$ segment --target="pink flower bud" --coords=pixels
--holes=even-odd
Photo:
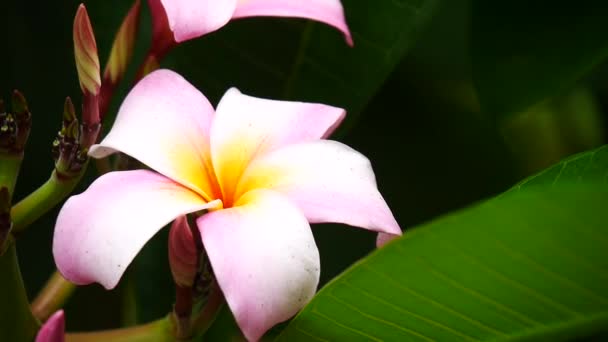
[[[78,73],[81,90],[86,93],[97,95],[101,86],[100,67],[94,33],[84,4],[81,4],[78,9],[74,20],[73,31],[74,49],[76,65]]]
[[[108,82],[114,85],[118,83],[126,71],[128,64],[133,52],[140,14],[141,5],[140,0],[136,0],[123,21],[115,37],[104,73],[104,83]]]
[[[169,235],[169,260],[172,274],[176,284],[183,287],[192,287],[198,267],[198,254],[195,241],[193,237],[192,232],[185,216],[180,216],[173,222]]]
[[[59,310],[52,315],[44,324],[39,331],[36,337],[36,342],[63,342],[65,338],[65,321],[64,314],[63,310]]]

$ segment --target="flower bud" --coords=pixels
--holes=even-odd
[[[83,93],[89,93],[94,95],[98,95],[101,84],[100,71],[100,66],[95,38],[91,24],[84,4],[81,4],[78,9],[74,20],[73,33],[75,60],[79,78],[80,86]]]
[[[14,89],[12,97],[12,103],[13,112],[17,122],[18,131],[15,143],[15,150],[19,151],[23,151],[26,142],[29,136],[31,128],[32,120],[31,114],[28,107],[27,102],[25,98],[22,93]]]
[[[104,72],[100,92],[99,107],[100,115],[102,118],[107,112],[112,94],[115,88],[126,73],[127,68],[132,56],[136,38],[140,16],[141,8],[141,4],[140,0],[136,0],[124,19],[115,37],[107,63]]]
[[[104,84],[107,82],[116,85],[124,75],[133,52],[140,14],[141,5],[140,0],[136,0],[123,21],[115,37],[104,73]]]
[[[64,103],[64,108],[62,120],[62,130],[65,130],[72,122],[77,121],[77,119],[74,106],[70,98],[71,97],[67,97]]]
[[[65,339],[65,319],[63,309],[56,312],[46,321],[37,334],[35,342],[63,342]]]
[[[16,140],[17,130],[17,124],[13,114],[6,112],[4,102],[0,99],[0,148],[2,151],[9,152],[14,144]]]
[[[32,120],[25,97],[19,92],[19,91],[14,90],[12,97],[12,113],[7,113],[5,110],[3,101],[0,100],[0,149],[11,154],[18,154],[22,153],[30,132]]]
[[[76,117],[75,111],[71,100],[68,96],[65,101],[62,117],[62,127],[52,145],[52,153],[55,160],[55,167],[57,172],[61,175],[66,176],[70,176],[80,171],[86,162],[87,159],[86,154],[87,146],[83,146],[81,142],[82,132],[82,127]]]
[[[101,84],[100,67],[94,33],[85,7],[82,3],[78,9],[74,21],[73,32],[74,48],[76,65],[78,73],[80,85],[83,94],[82,111],[82,131],[80,144],[83,149],[87,149],[96,141],[100,128],[99,96]]]
[[[13,112],[18,116],[28,116],[29,114],[29,110],[26,99],[25,98],[23,94],[17,90],[14,90],[12,96],[12,104]]]
[[[168,247],[169,253],[169,262],[174,281],[178,285],[184,287],[192,287],[195,279],[198,268],[198,254],[196,244],[192,232],[185,216],[179,216],[173,223],[170,230]]]

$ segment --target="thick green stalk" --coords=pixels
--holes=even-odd
[[[11,210],[11,215],[13,223],[13,233],[17,233],[21,232],[27,227],[55,206],[71,193],[74,188],[82,177],[86,169],[86,163],[77,175],[66,177],[60,177],[54,170],[48,181],[14,206]]]
[[[31,306],[31,310],[34,316],[41,321],[45,321],[56,311],[63,307],[64,304],[73,293],[76,288],[74,284],[66,280],[57,270],[49,279],[40,293],[36,297]]]
[[[21,275],[14,243],[9,242],[8,247],[4,254],[0,255],[0,335],[3,341],[32,341],[39,327],[39,323],[32,315]]]

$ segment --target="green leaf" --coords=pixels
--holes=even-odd
[[[279,337],[278,341],[330,340],[439,340],[444,341],[504,339],[567,339],[587,336],[608,331],[608,213],[605,209],[608,202],[608,186],[575,185],[550,188],[530,187],[525,191],[512,192],[416,228],[358,263],[322,289],[309,305],[295,318]]]
[[[9,242],[10,246],[0,257],[0,335],[3,341],[32,341],[39,327],[38,321],[33,317],[25,290],[18,262],[15,245],[13,242]]]
[[[338,31],[326,25],[304,20],[269,18],[253,18],[233,21],[219,31],[188,43],[173,54],[175,66],[201,88],[205,94],[216,100],[231,86],[237,86],[244,92],[266,97],[325,103],[346,108],[348,112],[347,124],[352,124],[354,118],[363,109],[407,51],[412,47],[440,0],[379,0],[375,1],[343,0],[347,21],[353,35],[354,49],[348,46]]]
[[[527,187],[540,185],[543,186],[552,186],[568,184],[585,183],[589,183],[608,184],[608,144],[594,150],[581,153],[574,155],[539,173],[524,180],[512,188],[511,191],[518,191]]]
[[[538,2],[474,0],[472,10],[472,41],[473,75],[482,107],[486,112],[501,117],[521,111],[532,105],[569,87],[608,56],[608,42],[605,38],[608,31],[605,21],[605,14],[608,9],[608,3],[599,1],[591,1],[575,4],[563,1],[544,1]]]

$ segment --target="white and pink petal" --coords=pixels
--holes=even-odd
[[[345,19],[344,8],[339,0],[244,0],[240,0],[233,16],[235,18],[262,16],[284,17],[288,17],[309,19],[327,24],[334,27],[342,32],[348,44],[352,46],[353,42],[351,34]]]
[[[93,158],[101,158],[117,151],[122,152],[140,161],[156,171],[198,192],[209,201],[216,198],[213,193],[217,191],[209,151],[209,132],[214,113],[214,109],[204,95],[178,74],[169,70],[157,70],[147,76],[135,85],[122,104],[120,108],[114,124],[107,136],[99,144],[92,147],[89,153]]]
[[[345,113],[343,109],[322,104],[272,100],[244,95],[233,87],[223,97],[217,107],[216,113],[211,130],[211,151],[215,174],[219,180],[224,199],[229,205],[233,198],[234,188],[247,165],[256,157],[285,146],[296,143],[315,140],[329,136],[344,118]]]
[[[271,190],[254,190],[241,197],[234,207],[209,213],[196,220],[207,253],[219,285],[238,324],[247,339],[253,341],[257,340],[271,327],[290,318],[312,299],[318,285],[320,270],[319,254],[307,220],[298,208],[282,195]]]
[[[341,31],[349,45],[353,45],[351,34],[345,19],[344,8],[339,0],[221,0],[148,0],[152,13],[154,28],[157,37],[161,37],[166,29],[172,33],[174,41],[178,43],[193,39],[215,31],[227,24],[230,20],[247,17],[287,17],[309,19],[327,24]]]
[[[204,35],[217,30],[227,24],[235,11],[238,0],[149,0],[152,1],[160,1],[165,11],[167,17],[170,30],[173,32],[175,41],[179,43],[188,40]]]
[[[318,140],[284,147],[254,160],[249,166],[241,179],[236,192],[236,197],[253,189],[265,188],[275,190],[284,194],[298,205],[311,223],[332,222],[346,224],[392,235],[400,235],[401,231],[387,204],[377,188],[374,174],[369,160],[360,153],[341,143],[329,140]]]
[[[109,289],[114,288],[128,266],[145,243],[163,227],[178,216],[204,209],[221,206],[221,201],[207,203],[198,194],[159,174],[144,170],[113,172],[100,176],[86,191],[67,200],[57,217],[53,241],[53,254],[58,269],[65,278],[76,284],[86,284],[97,282]]]

